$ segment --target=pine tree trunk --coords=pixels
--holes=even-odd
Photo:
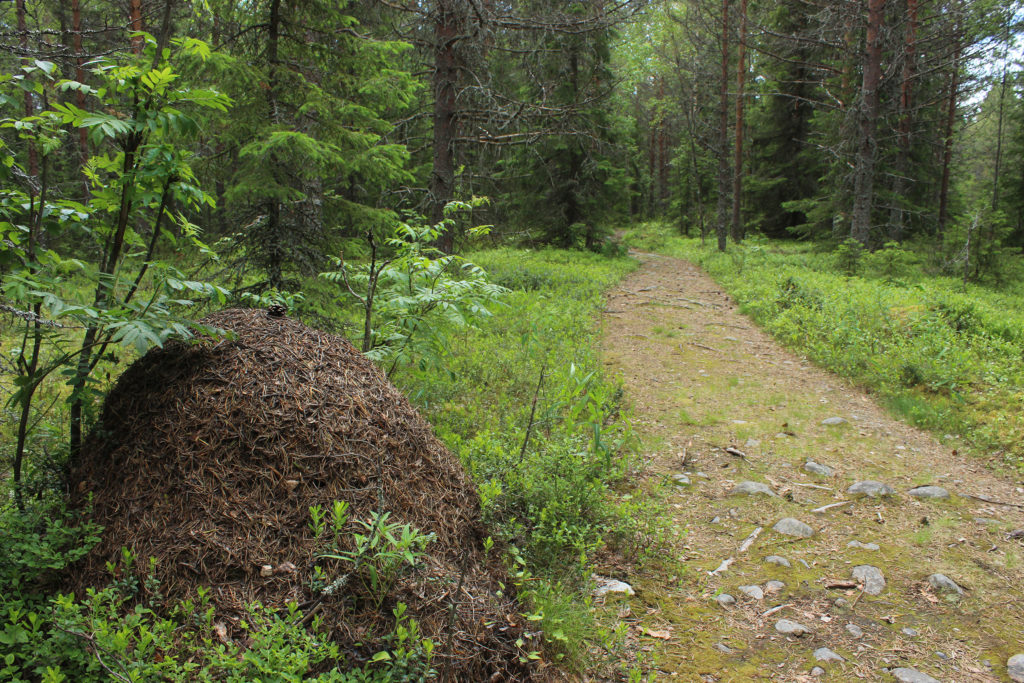
[[[130,29],[133,33],[143,31],[142,0],[130,0],[130,6],[129,10],[130,20]],[[132,52],[138,55],[142,54],[144,46],[144,41],[142,37],[134,34],[131,38],[131,46]]]
[[[741,213],[744,131],[744,125],[746,61],[745,46],[747,31],[747,0],[741,0],[740,4],[737,79],[737,88],[735,106],[735,128],[732,199],[732,218],[731,229],[732,237],[735,242],[742,241],[744,234]]]
[[[902,242],[906,221],[906,213],[902,204],[908,184],[908,173],[910,166],[911,140],[911,111],[913,103],[913,84],[915,77],[918,0],[907,0],[907,25],[905,38],[899,102],[899,112],[897,138],[897,153],[893,171],[894,178],[892,188],[894,205],[890,212],[888,237],[891,241]]]
[[[718,192],[716,225],[718,251],[726,251],[729,207],[730,174],[728,152],[728,101],[729,65],[729,0],[722,0],[721,68],[719,108],[718,153],[719,160],[718,169]]]
[[[436,4],[434,69],[432,74],[434,98],[433,113],[433,166],[429,184],[430,204],[430,218],[433,224],[440,224],[444,218],[444,208],[454,197],[455,175],[455,139],[457,132],[457,91],[459,76],[456,50],[461,28],[460,14],[456,6],[460,0],[438,0]],[[438,247],[446,253],[451,253],[454,247],[454,234],[447,229],[438,240]]]
[[[879,105],[879,89],[881,81],[881,33],[885,0],[867,0],[868,17],[859,118],[859,144],[854,173],[854,200],[851,218],[850,237],[867,246],[870,236],[870,228],[873,204],[875,165],[877,149],[876,133]]]
[[[939,195],[939,206],[937,226],[937,235],[945,235],[948,219],[949,189],[956,116],[958,104],[960,67],[960,62],[962,54],[962,44],[960,34],[960,18],[958,18],[955,30],[955,44],[953,60],[951,70],[947,112],[945,123],[941,181]]]

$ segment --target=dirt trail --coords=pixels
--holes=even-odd
[[[657,480],[668,482],[674,525],[687,530],[675,551],[682,562],[676,576],[645,574],[622,578],[634,584],[638,594],[619,612],[638,634],[654,680],[713,681],[781,680],[932,680],[894,671],[903,666],[944,681],[1007,681],[1007,657],[1024,651],[1024,541],[1011,533],[1024,525],[1024,504],[1024,482],[997,477],[980,462],[957,456],[955,436],[944,443],[887,415],[867,394],[782,348],[752,324],[714,282],[693,264],[663,256],[636,254],[643,266],[610,294],[605,317],[605,360],[611,372],[620,372]],[[855,566],[877,567],[885,578],[884,590],[873,596],[852,576]],[[895,489],[890,496],[854,498],[846,489],[861,480],[876,480]],[[807,539],[780,534],[772,526],[788,516],[808,524],[815,533]],[[919,500],[906,492],[920,485],[941,485],[953,495],[945,500]],[[742,481],[761,482],[777,495],[728,495]],[[962,596],[930,586],[928,576],[941,572],[964,589]],[[802,637],[781,634],[775,627],[784,618],[809,629]],[[813,474],[804,469],[807,459],[829,467],[832,475]],[[843,660],[816,661],[817,648],[829,648]],[[735,604],[723,606],[716,599],[723,592],[735,597]],[[677,485],[672,476],[685,473],[691,483]],[[822,424],[827,418],[843,418],[839,425]]]

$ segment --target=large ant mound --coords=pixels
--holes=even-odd
[[[380,370],[343,338],[316,331],[295,320],[263,311],[234,309],[212,315],[203,322],[233,332],[233,338],[173,344],[149,352],[126,371],[107,398],[100,421],[84,445],[71,483],[74,501],[81,505],[91,493],[94,519],[105,527],[101,542],[77,568],[70,586],[77,589],[109,583],[108,562],[116,563],[126,546],[146,571],[153,557],[160,592],[168,601],[194,595],[197,587],[208,586],[217,617],[236,635],[247,605],[256,601],[275,610],[296,602],[308,614],[316,610],[333,638],[358,660],[382,649],[379,637],[393,628],[391,609],[401,601],[436,647],[434,665],[447,680],[514,680],[528,677],[515,642],[522,634],[518,605],[499,590],[504,573],[485,552],[477,492],[456,458],[434,437],[430,427]],[[369,565],[322,557],[327,550],[354,551],[353,533],[367,533],[362,523],[377,513],[390,513],[386,523],[408,524],[433,538],[418,569],[402,573],[384,596],[374,596],[359,578]],[[327,532],[315,533],[310,511],[313,505],[330,512],[335,501],[348,503],[348,523],[336,536],[328,514]]]

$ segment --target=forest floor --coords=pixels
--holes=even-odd
[[[643,266],[610,292],[603,326],[606,369],[622,375],[636,430],[642,435],[653,481],[673,481],[669,510],[682,539],[674,550],[678,561],[617,578],[630,582],[637,593],[616,607],[618,617],[627,622],[652,680],[712,681],[817,680],[1006,681],[1008,658],[1024,650],[1024,540],[1013,532],[1024,527],[1024,482],[994,472],[981,462],[957,453],[955,434],[941,440],[891,417],[865,392],[786,350],[737,311],[729,296],[694,264],[664,256],[637,253]],[[880,497],[854,496],[847,489],[861,480],[881,482],[894,490]],[[783,518],[796,518],[814,531],[807,539],[772,529]],[[909,497],[910,489],[925,485],[943,486],[952,496],[944,500]],[[759,482],[771,492],[740,495],[731,493],[740,482]],[[944,574],[961,589],[934,587],[928,580],[932,574]],[[831,469],[831,474],[815,474],[804,468],[809,460]],[[804,635],[781,633],[787,625]]]

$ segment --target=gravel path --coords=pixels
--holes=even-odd
[[[1024,527],[1024,482],[994,474],[983,460],[958,457],[956,434],[941,441],[886,414],[869,395],[786,350],[744,317],[720,287],[692,263],[652,254],[635,254],[643,265],[610,294],[604,321],[607,368],[622,375],[637,430],[644,436],[654,484],[667,488],[675,527],[686,531],[675,551],[681,562],[669,568],[648,567],[630,580],[637,591],[626,614],[654,680],[715,681],[778,680],[905,680],[1008,681],[1008,658],[1024,651],[1024,541],[1012,533]]]

